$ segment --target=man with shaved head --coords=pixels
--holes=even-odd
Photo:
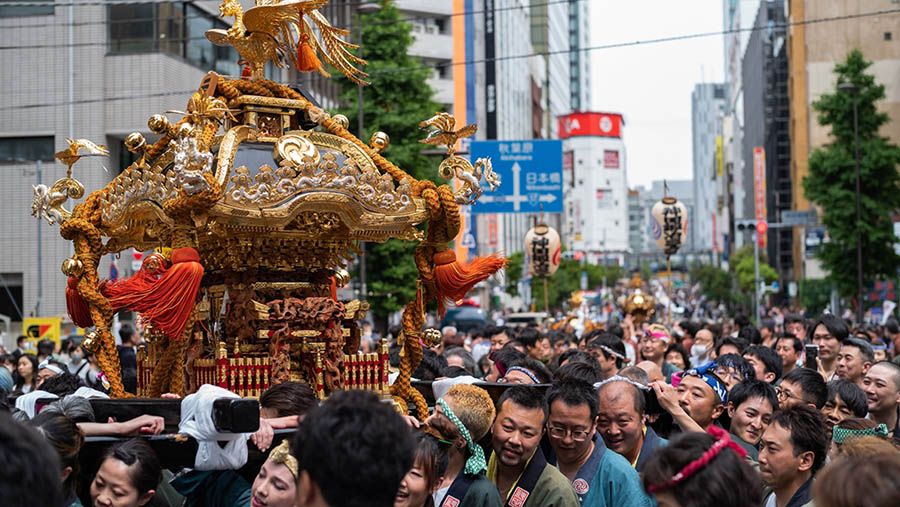
[[[649,377],[651,382],[656,381],[665,381],[666,379],[661,368],[655,363],[651,361],[640,361],[636,366],[643,370],[647,373]]]
[[[656,434],[652,428],[646,425],[644,387],[630,379],[619,376],[615,376],[600,384],[597,393],[599,400],[599,409],[597,423],[597,429],[609,449],[625,457],[628,462],[640,472],[643,466],[660,446],[664,446],[667,442]]]
[[[863,377],[862,388],[866,395],[869,413],[868,417],[877,423],[884,423],[890,431],[895,443],[900,442],[900,401],[900,366],[888,361],[881,361],[871,366]]]

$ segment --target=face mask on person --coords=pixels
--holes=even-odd
[[[71,362],[76,363],[81,362],[83,358],[82,354],[73,353],[70,357],[71,361]]]
[[[695,357],[702,357],[706,355],[708,346],[704,344],[693,344],[691,348],[691,355]]]

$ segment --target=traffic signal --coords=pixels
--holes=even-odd
[[[764,220],[759,220],[751,219],[749,220],[737,220],[734,225],[739,232],[757,232],[757,241],[761,247],[765,245],[765,235],[768,229],[768,223]]]

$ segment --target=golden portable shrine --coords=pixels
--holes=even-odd
[[[68,311],[77,326],[91,328],[82,345],[94,352],[109,380],[112,397],[125,397],[111,325],[116,311],[134,310],[145,324],[145,345],[138,353],[138,395],[188,394],[207,382],[246,396],[257,396],[270,385],[290,380],[305,380],[320,397],[347,388],[369,389],[416,407],[419,417],[428,415],[424,399],[410,384],[410,375],[421,359],[422,347],[441,335],[424,328],[426,303],[436,299],[442,312],[445,302],[460,300],[470,288],[502,268],[506,261],[496,254],[462,264],[448,247],[460,230],[460,204],[473,204],[486,186],[493,190],[499,182],[487,158],[472,163],[454,154],[458,139],[475,133],[474,124],[456,129],[454,117],[441,112],[419,124],[429,131],[423,143],[446,146],[447,155],[438,172],[454,186],[415,179],[381,155],[389,146],[388,134],[377,132],[367,144],[347,131],[347,118],[324,111],[290,87],[263,78],[267,61],[325,74],[320,59],[361,85],[367,75],[355,66],[366,63],[350,53],[356,46],[343,40],[350,32],[333,27],[317,9],[328,1],[261,1],[244,13],[237,2],[225,0],[219,14],[236,18],[231,29],[207,31],[211,43],[235,46],[246,66],[240,79],[208,73],[175,123],[160,113],[149,118],[148,129],[161,137],[151,144],[138,132],[128,136],[125,145],[139,158],[103,189],[95,190],[69,212],[63,206],[68,198],[82,198],[85,188],[72,177],[72,167],[81,156],[105,154],[105,148],[83,140],[69,140],[70,148],[56,155],[68,168],[68,174],[50,187],[36,186],[33,214],[59,224],[61,236],[73,242],[75,254],[63,263]],[[336,289],[349,283],[348,268],[361,241],[382,242],[392,238],[419,243],[414,251],[418,274],[416,295],[403,311],[399,378],[389,387],[387,345],[382,341],[375,353],[359,354],[360,331],[355,323],[369,310],[366,301],[338,301]],[[156,252],[145,258],[140,270],[127,280],[101,281],[97,274],[100,257],[132,248]]]

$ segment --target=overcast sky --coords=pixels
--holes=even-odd
[[[688,179],[692,178],[691,93],[695,83],[723,81],[723,40],[720,35],[683,41],[667,42],[591,51],[591,97],[594,110],[623,113],[626,123],[623,134],[627,157],[628,183],[630,187],[649,186],[651,181],[663,179]],[[722,0],[581,0],[590,2],[591,29],[590,38],[592,46],[722,30]]]

